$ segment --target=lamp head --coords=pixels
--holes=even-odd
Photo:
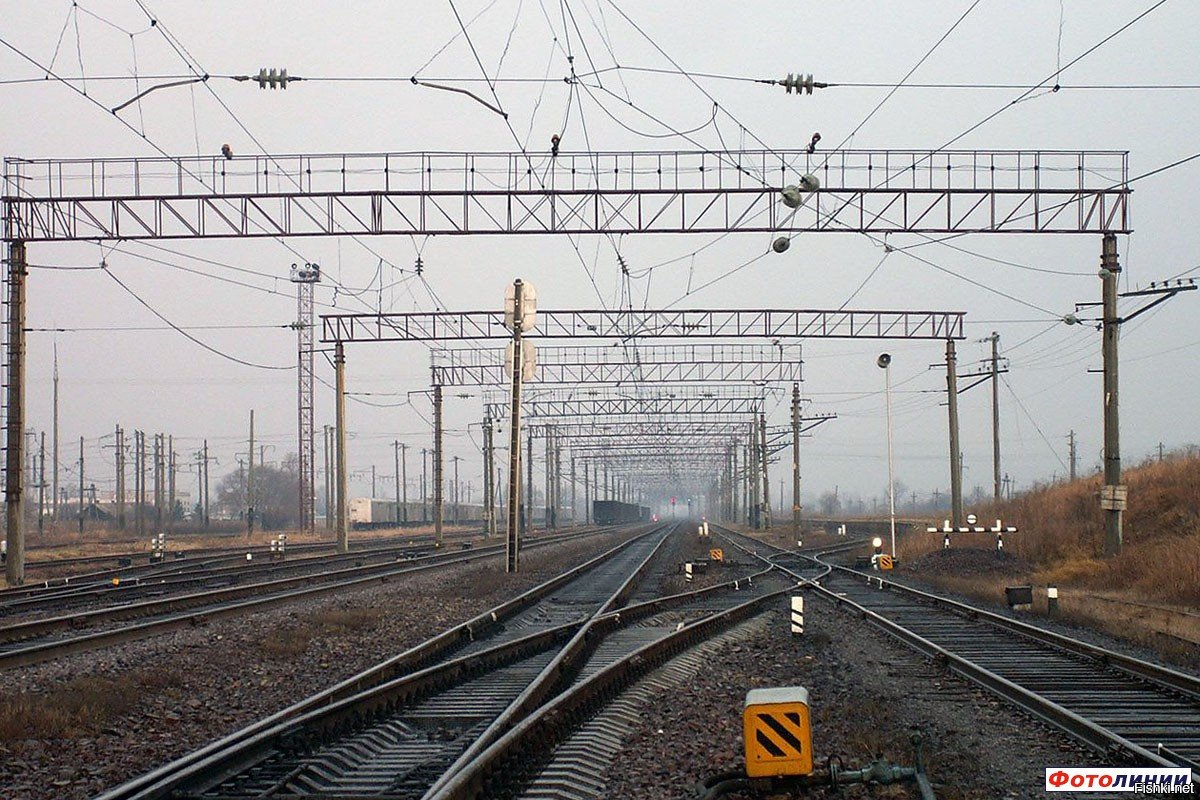
[[[888,368],[891,362],[891,356],[887,353],[883,353],[878,356],[877,361],[877,366],[884,369]]]

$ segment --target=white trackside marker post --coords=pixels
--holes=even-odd
[[[693,582],[693,565],[690,561],[684,564],[685,577],[685,581],[689,584]]]
[[[791,598],[791,633],[795,635],[802,635],[804,631],[804,599],[802,595],[793,595]]]
[[[1058,588],[1055,586],[1047,586],[1047,610],[1050,615],[1057,615],[1059,608],[1059,599]]]

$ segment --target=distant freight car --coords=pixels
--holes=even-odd
[[[399,504],[395,501],[359,497],[348,499],[348,513],[350,525],[356,529],[384,528],[432,524],[434,513],[431,503],[408,502],[407,504]],[[483,516],[483,508],[479,505],[443,503],[443,520],[446,525],[462,524],[481,521]],[[405,508],[407,508],[407,523],[405,519]]]
[[[651,512],[648,507],[608,500],[595,500],[593,504],[593,520],[600,525],[613,525],[649,521]]]

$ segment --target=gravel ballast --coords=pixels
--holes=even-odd
[[[766,631],[725,647],[710,660],[710,666],[677,692],[660,695],[644,709],[642,725],[628,738],[608,777],[607,797],[653,800],[688,800],[699,796],[696,787],[706,776],[743,769],[741,714],[746,690],[759,687],[800,685],[809,689],[813,723],[815,763],[822,766],[829,755],[840,755],[848,766],[862,766],[880,754],[895,763],[912,764],[911,731],[921,730],[930,774],[941,800],[995,800],[999,798],[1041,798],[1045,766],[1083,766],[1100,763],[1096,755],[1069,742],[1062,734],[1022,714],[974,686],[938,668],[850,612],[835,608],[829,602],[810,599],[806,607],[807,631],[803,638],[791,636],[782,602],[773,612]],[[918,797],[914,787],[852,787],[840,795],[819,790],[803,797]]]
[[[292,704],[482,612],[627,538],[628,533],[613,533],[525,553],[520,575],[505,576],[501,558],[479,565],[448,567],[395,582],[347,591],[344,595],[316,598],[126,644],[118,648],[78,654],[6,673],[0,696],[0,763],[4,763],[4,800],[62,800],[91,797]]]

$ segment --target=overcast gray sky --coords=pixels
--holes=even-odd
[[[157,91],[119,115],[169,154],[215,154],[227,142],[238,154],[275,153],[514,150],[516,142],[499,116],[462,95],[416,86],[404,79],[478,79],[482,73],[454,15],[457,7],[487,73],[505,78],[558,78],[597,66],[672,68],[664,52],[688,71],[766,79],[810,71],[818,81],[885,85],[831,88],[801,98],[757,82],[696,77],[724,113],[685,77],[626,70],[602,73],[604,91],[571,93],[566,82],[505,82],[496,89],[518,135],[532,149],[547,149],[551,134],[561,133],[563,150],[693,149],[656,119],[712,148],[801,148],[817,130],[825,147],[842,141],[971,5],[970,13],[911,77],[910,83],[1033,86],[1155,4],[1152,0],[983,2],[673,2],[509,0],[438,2],[169,2],[165,0],[0,1],[0,38],[111,109],[164,76],[188,72],[181,52],[213,76],[255,73],[263,65],[303,76],[394,76],[394,81],[310,81],[274,93],[228,79]],[[979,340],[997,330],[1012,370],[1001,393],[1004,469],[1020,487],[1064,471],[1067,430],[1076,429],[1084,466],[1098,462],[1100,439],[1099,334],[1092,327],[1055,325],[1054,318],[1099,295],[1099,236],[969,236],[954,244],[1011,266],[935,244],[914,251],[957,277],[852,233],[800,235],[789,250],[714,282],[770,242],[761,235],[582,237],[577,254],[565,237],[379,238],[365,241],[387,264],[353,240],[304,239],[291,244],[346,289],[320,286],[317,302],[340,309],[457,310],[498,307],[505,285],[518,275],[536,283],[543,308],[600,307],[622,300],[615,244],[635,274],[634,298],[650,307],[838,307],[875,270],[850,307],[961,309],[969,314],[959,359],[965,371],[986,352]],[[165,327],[101,271],[33,270],[29,291],[29,327],[87,329],[32,333],[29,346],[30,426],[49,429],[52,345],[57,341],[62,381],[63,462],[73,463],[82,434],[98,485],[110,483],[113,425],[172,433],[186,454],[208,437],[220,462],[213,475],[235,467],[251,407],[272,460],[295,450],[295,372],[245,368],[211,354]],[[1133,176],[1194,153],[1200,113],[1197,88],[1085,89],[1078,86],[1200,85],[1200,5],[1170,0],[1060,75],[1060,92],[1038,92],[955,143],[956,148],[1129,149]],[[192,332],[217,349],[262,364],[291,365],[295,359],[294,297],[286,276],[295,256],[275,241],[217,241],[171,244],[175,256],[130,243],[111,253],[94,245],[31,245],[31,264],[85,267],[100,261],[176,325],[240,327]],[[804,445],[805,494],[811,497],[836,485],[845,493],[881,494],[886,483],[879,343],[808,341],[804,390],[814,411],[840,414]],[[1195,441],[1194,406],[1200,338],[1196,298],[1185,295],[1128,325],[1122,340],[1123,450],[1128,460]],[[3,154],[28,158],[155,155],[152,146],[87,99],[45,75],[11,50],[0,48]],[[354,347],[349,354],[349,388],[386,408],[350,404],[351,469],[391,472],[391,440],[429,447],[428,401],[405,393],[427,388],[428,350],[421,345]],[[1135,184],[1132,234],[1118,243],[1128,288],[1196,269],[1200,262],[1199,161]],[[942,344],[893,343],[898,478],[922,495],[948,485],[942,372],[927,367],[943,357]],[[888,100],[849,143],[858,148],[936,148],[1021,94],[1017,88],[903,88]],[[990,395],[983,386],[963,396],[961,406],[966,489],[991,483]],[[448,400],[448,456],[463,456],[463,479],[479,484],[479,397]],[[320,388],[317,425],[332,422],[332,392]],[[410,272],[419,251],[425,281]],[[100,80],[137,73],[142,82]],[[893,235],[897,248],[920,240]],[[162,23],[152,30],[145,8]],[[781,403],[772,420],[788,419]]]

